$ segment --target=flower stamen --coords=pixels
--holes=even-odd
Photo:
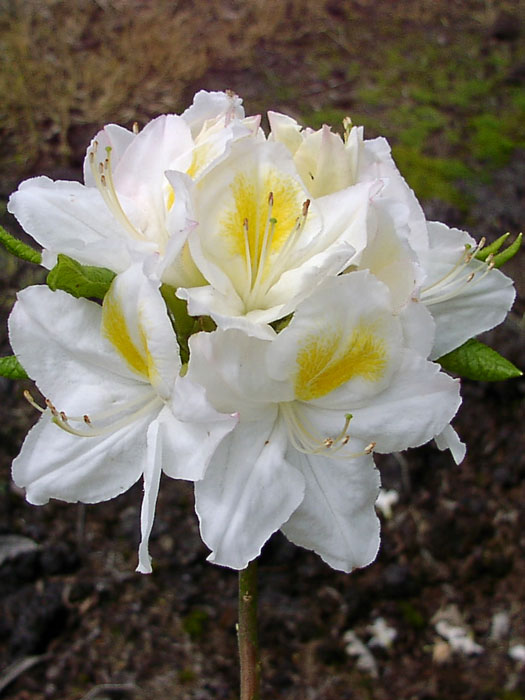
[[[98,149],[98,141],[94,141],[92,148],[89,152],[89,162],[96,185],[106,204],[114,216],[133,237],[139,240],[145,240],[143,234],[131,223],[122,206],[118,197],[112,175],[111,158],[111,146],[106,147],[106,158],[96,164],[96,156]]]
[[[330,436],[323,438],[315,434],[315,432],[305,419],[304,415],[299,417],[298,412],[291,403],[280,403],[280,409],[288,429],[289,439],[294,448],[303,454],[324,455],[344,459],[351,459],[370,454],[374,450],[376,443],[371,441],[363,450],[353,453],[338,454],[349,442],[351,438],[347,431],[352,417],[349,413],[345,415],[345,421],[341,431],[335,436]]]
[[[41,407],[33,398],[30,392],[26,390],[24,396],[31,406],[43,414],[50,412],[52,422],[67,433],[80,437],[101,437],[115,432],[132,423],[141,416],[152,410],[154,403],[160,403],[161,399],[156,395],[146,402],[129,401],[102,412],[92,417],[87,414],[80,416],[69,416],[63,411],[59,411],[47,397],[44,401],[46,408]],[[86,428],[74,426],[78,423]]]
[[[477,260],[475,256],[485,246],[486,239],[482,238],[478,244],[473,248],[465,245],[465,250],[452,268],[442,277],[432,284],[422,289],[420,296],[420,300],[427,305],[432,305],[446,301],[455,297],[462,293],[465,288],[479,283],[494,267],[494,254],[489,255],[485,261]],[[477,268],[464,274],[467,267],[473,263]]]

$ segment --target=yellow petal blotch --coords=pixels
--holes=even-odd
[[[102,329],[104,334],[131,368],[146,378],[149,378],[148,360],[139,350],[134,343],[131,337],[126,323],[126,319],[118,300],[110,289],[104,300],[102,314]]]
[[[226,211],[220,222],[222,233],[229,242],[231,254],[249,258],[254,274],[262,263],[263,266],[270,255],[278,253],[295,229],[302,210],[302,205],[305,198],[304,193],[295,179],[277,171],[269,170],[264,176],[259,177],[244,173],[237,174],[230,186],[233,196],[233,207]],[[271,240],[267,239],[270,220],[273,225]],[[270,208],[269,199],[271,192],[273,203]]]
[[[307,401],[322,397],[354,378],[361,378],[369,382],[378,381],[383,375],[387,362],[386,342],[375,333],[373,325],[359,324],[345,340],[341,330],[329,335],[315,334],[308,337],[299,350],[297,357],[297,371],[295,377],[295,393],[297,399]]]

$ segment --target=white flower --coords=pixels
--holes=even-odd
[[[171,477],[193,480],[201,478],[211,455],[222,438],[235,424],[235,418],[217,414],[206,402],[202,388],[179,376],[180,364],[178,347],[157,283],[148,280],[136,265],[115,279],[101,307],[95,303],[37,286],[21,291],[9,320],[10,338],[14,351],[47,400],[43,415],[27,436],[20,454],[13,462],[13,478],[18,485],[26,488],[27,498],[33,504],[45,504],[50,498],[91,503],[112,498],[125,491],[143,475],[144,497],[141,519],[142,533],[138,571],[147,572],[151,570],[147,544],[152,525],[161,470]]]
[[[428,222],[429,248],[418,252],[419,261],[426,275],[418,296],[419,301],[429,309],[436,324],[435,342],[431,354],[431,358],[439,358],[481,332],[488,330],[502,322],[514,302],[515,294],[512,280],[497,269],[493,269],[489,262],[482,262],[474,257],[480,247],[468,233],[447,226],[438,222]]]
[[[190,232],[188,240],[193,259],[207,281],[207,285],[179,290],[178,296],[187,299],[190,313],[211,315],[221,328],[238,327],[257,335],[272,334],[265,325],[288,314],[327,276],[339,274],[367,244],[367,214],[374,183],[365,183],[313,201],[297,172],[291,155],[283,145],[256,139],[243,139],[232,144],[229,155],[199,180],[191,190],[193,217],[199,224]]]
[[[317,291],[299,305],[289,325],[271,340],[259,339],[235,329],[191,336],[188,377],[206,387],[206,396],[215,409],[224,413],[239,412],[239,424],[221,443],[203,479],[195,484],[196,506],[203,539],[213,552],[209,558],[216,563],[240,569],[257,556],[264,542],[279,527],[292,542],[316,551],[332,567],[346,571],[372,562],[378,547],[378,521],[374,508],[380,482],[370,452],[389,452],[423,444],[444,429],[460,405],[458,384],[418,354],[414,334],[404,332],[410,321],[394,314],[388,289],[365,270],[328,279]]]
[[[9,208],[24,228],[45,249],[43,260],[47,267],[53,266],[57,253],[64,253],[85,264],[106,267],[116,272],[122,272],[135,262],[153,256],[156,273],[170,284],[201,284],[203,279],[184,246],[190,225],[187,198],[179,184],[177,198],[166,176],[166,171],[173,170],[185,175],[188,180],[198,177],[214,162],[224,156],[233,140],[250,135],[258,128],[255,119],[242,120],[244,115],[239,98],[233,95],[200,92],[195,97],[194,104],[182,115],[163,115],[153,120],[138,134],[111,123],[100,131],[89,146],[84,165],[85,185],[75,182],[53,181],[46,177],[39,177],[24,181],[10,199]]]

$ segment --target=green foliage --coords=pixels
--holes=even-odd
[[[523,372],[493,349],[475,339],[470,339],[466,343],[440,358],[438,361],[444,369],[463,378],[482,381],[499,381],[522,376]]]
[[[41,263],[41,253],[21,241],[9,233],[0,225],[0,242],[9,253],[21,259],[32,263],[39,264]]]
[[[9,356],[0,357],[0,376],[15,380],[18,379],[26,379],[29,377],[16,357],[13,355]]]
[[[47,284],[53,290],[61,289],[78,298],[82,297],[103,299],[108,290],[115,275],[113,271],[103,268],[82,265],[64,254],[59,254],[57,263],[47,276]]]

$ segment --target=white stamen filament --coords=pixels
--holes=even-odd
[[[485,239],[483,237],[477,246],[470,250],[466,247],[460,258],[452,268],[446,274],[431,285],[422,289],[420,296],[420,300],[426,305],[432,305],[446,301],[455,297],[462,293],[467,286],[473,286],[478,283],[494,268],[493,255],[488,256],[486,261],[475,260],[475,255],[481,250],[485,243]],[[471,263],[477,266],[473,271]]]
[[[110,156],[111,152],[111,147],[106,147],[107,157],[102,161],[96,162],[96,155],[98,148],[98,142],[95,141],[92,149],[89,153],[89,162],[96,185],[106,204],[114,216],[133,237],[139,240],[145,240],[145,236],[132,224],[123,209],[120,203],[113,180]]]
[[[310,200],[306,200],[303,204],[301,215],[297,218],[294,226],[288,235],[284,244],[272,264],[270,273],[265,277],[267,271],[267,265],[271,252],[275,231],[278,221],[273,215],[274,195],[270,192],[268,198],[268,208],[262,241],[259,236],[259,228],[256,229],[253,250],[249,243],[248,232],[249,221],[245,220],[244,225],[244,232],[247,266],[249,270],[248,277],[250,290],[247,296],[247,306],[257,305],[257,300],[262,296],[266,295],[268,291],[278,280],[283,272],[291,267],[290,258],[295,245],[305,226]]]
[[[375,447],[375,442],[370,443],[361,451],[353,453],[337,454],[350,442],[350,436],[347,431],[352,417],[351,414],[346,414],[344,424],[341,431],[335,436],[322,437],[316,434],[307,423],[303,417],[299,417],[297,410],[293,407],[293,402],[279,404],[279,408],[287,426],[289,439],[294,448],[304,454],[323,455],[345,459],[351,459],[370,454]]]
[[[134,422],[142,416],[152,411],[155,404],[162,405],[162,400],[156,395],[144,403],[144,400],[127,402],[93,415],[69,416],[63,411],[59,411],[49,399],[45,399],[46,408],[40,407],[28,391],[24,391],[24,398],[37,410],[43,414],[50,412],[53,422],[60,428],[70,434],[80,437],[101,437],[113,433]],[[72,423],[83,427],[75,427]]]

